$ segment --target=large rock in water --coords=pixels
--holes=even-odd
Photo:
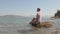
[[[37,27],[39,28],[40,27],[52,27],[52,23],[47,21],[43,22],[39,22],[41,23],[36,26]]]

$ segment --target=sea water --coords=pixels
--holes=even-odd
[[[11,19],[12,18],[7,19],[3,20],[5,19],[1,20],[0,18],[0,34],[53,34],[51,33],[59,29],[60,31],[60,19],[56,19],[52,20],[51,19],[50,17],[44,17],[43,19],[42,17],[42,21],[51,21],[53,26],[50,28],[37,28],[33,27],[28,23],[33,19],[31,18],[23,18],[17,19],[13,18]]]

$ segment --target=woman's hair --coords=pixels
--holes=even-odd
[[[37,8],[37,11],[40,11],[40,8]]]

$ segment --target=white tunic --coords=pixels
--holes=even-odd
[[[41,19],[41,12],[37,12],[37,13],[40,17],[38,21],[41,21],[42,17]]]

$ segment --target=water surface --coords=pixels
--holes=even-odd
[[[53,25],[51,28],[35,28],[35,27],[33,27],[29,23],[31,21],[32,18],[24,18],[24,19],[12,19],[12,20],[9,19],[9,21],[7,21],[5,20],[5,21],[2,21],[0,22],[1,24],[0,24],[0,34],[53,34],[53,33],[55,34],[55,31],[60,30],[60,27],[59,27],[60,26],[60,19],[51,20],[50,18],[43,18],[42,21],[51,21]],[[6,22],[5,21],[6,21]],[[2,23],[3,22],[3,23]]]

